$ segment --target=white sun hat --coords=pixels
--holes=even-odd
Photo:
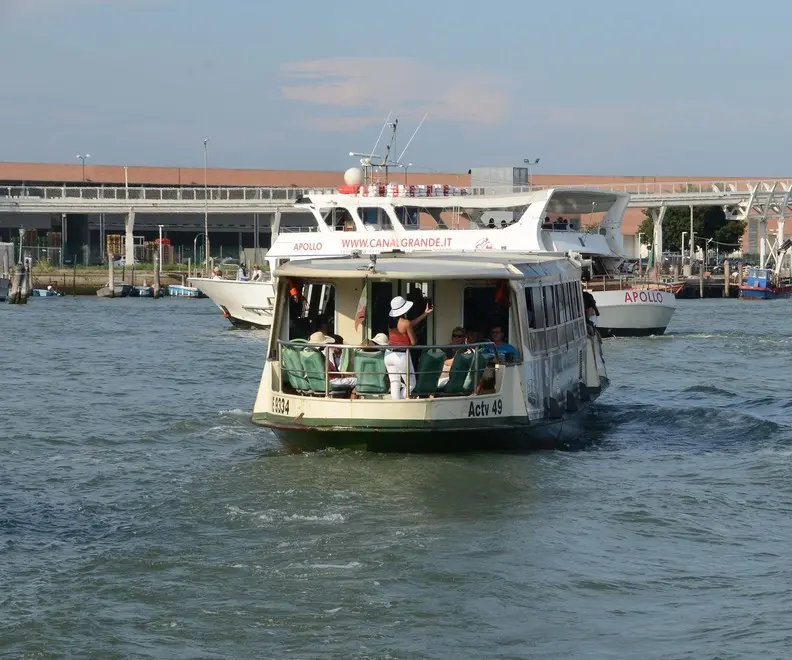
[[[396,296],[390,301],[391,309],[389,313],[391,317],[399,317],[406,313],[413,306],[413,302],[405,300],[402,296]]]
[[[372,342],[376,344],[381,346],[385,346],[389,344],[389,339],[387,335],[383,333],[378,333],[372,338]]]
[[[321,331],[317,331],[310,335],[308,343],[313,344],[331,344],[335,343],[335,338],[327,336]]]

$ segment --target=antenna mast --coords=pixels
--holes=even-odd
[[[426,119],[427,114],[424,115],[417,127],[396,160],[391,160],[391,153],[395,151],[395,140],[399,122],[398,118],[390,120],[392,113],[389,112],[371,152],[367,154],[354,152],[349,153],[350,157],[359,157],[363,174],[363,184],[368,185],[375,169],[384,169],[385,175],[385,184],[388,184],[388,173],[389,167],[406,167],[400,162],[402,158]],[[386,147],[384,156],[374,154],[382,138],[386,128],[391,128],[391,134],[389,142]]]

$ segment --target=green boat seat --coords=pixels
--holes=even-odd
[[[285,379],[291,387],[300,392],[304,392],[310,390],[310,386],[305,376],[305,371],[302,364],[298,350],[290,346],[282,345],[281,350],[281,370]]]
[[[309,386],[309,390],[315,393],[320,393],[324,394],[326,390],[325,379],[325,361],[324,356],[320,350],[312,347],[307,347],[298,352]]]
[[[385,354],[384,350],[355,350],[353,356],[353,370],[357,379],[356,391],[360,395],[381,395],[389,392],[389,388],[384,358]]]
[[[429,396],[434,395],[437,391],[438,383],[446,357],[445,351],[437,348],[427,348],[422,351],[418,366],[417,373],[416,384],[410,395],[419,396]]]
[[[478,366],[475,365],[476,352],[472,350],[461,350],[456,353],[450,368],[448,382],[443,390],[444,394],[453,395],[467,395],[473,392],[474,388],[481,380],[487,361],[487,354],[479,348]]]

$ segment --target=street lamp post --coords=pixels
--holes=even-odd
[[[158,252],[159,262],[159,266],[161,270],[163,262],[162,260],[163,254],[163,238],[162,234],[163,230],[163,224],[158,224],[159,231]]]
[[[681,234],[681,266],[684,267],[685,245],[685,238],[688,232],[684,231]]]
[[[209,260],[209,246],[208,223],[208,188],[207,175],[208,153],[208,145],[209,139],[205,138],[203,141],[204,149],[204,195],[205,201],[204,208],[204,224],[205,262],[205,269],[206,275],[208,278]]]
[[[529,188],[533,188],[532,179],[532,167],[540,162],[539,158],[534,159],[524,159],[524,163],[527,164],[529,172]]]
[[[638,274],[640,279],[642,273],[642,259],[641,248],[642,244],[641,237],[643,236],[643,232],[638,232],[637,236],[638,240],[637,252],[638,262]]]
[[[85,181],[85,160],[89,158],[90,158],[90,154],[80,155],[82,154],[77,154],[76,157],[77,159],[81,160],[82,164],[82,180]]]
[[[197,233],[194,239],[193,252],[193,260],[196,265],[196,269],[199,262],[197,258],[197,241],[199,237],[203,235],[203,233]]]

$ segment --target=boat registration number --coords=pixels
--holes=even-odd
[[[276,396],[272,398],[272,412],[276,414],[289,414],[290,401],[282,397]]]
[[[477,417],[498,416],[502,414],[503,406],[501,399],[497,399],[487,402],[475,402],[471,401],[468,413],[468,417]]]

